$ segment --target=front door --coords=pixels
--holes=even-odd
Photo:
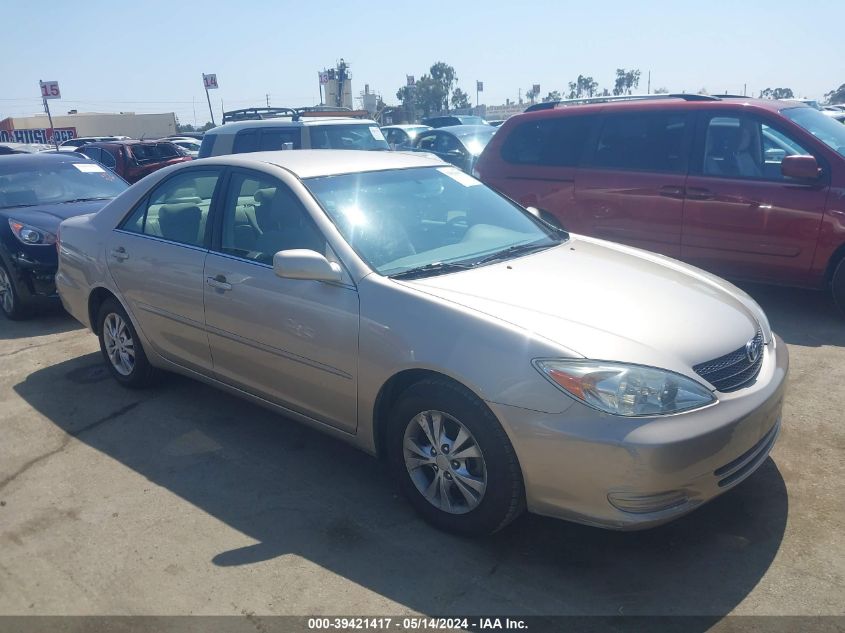
[[[741,113],[705,113],[699,123],[693,165],[687,182],[681,259],[721,275],[783,283],[804,283],[811,267],[828,193],[826,177],[813,184],[797,182],[781,175],[780,163],[786,155],[811,155],[810,148],[773,123],[756,115]]]
[[[690,140],[691,119],[689,113],[668,111],[642,111],[608,115],[604,119],[585,168],[579,171],[575,186],[576,226],[589,235],[623,243],[675,257],[680,257],[684,195]]]
[[[111,234],[107,248],[108,268],[131,313],[156,352],[175,363],[208,373],[211,369],[211,359],[204,324],[203,301],[203,271],[210,235],[208,220],[216,188],[220,179],[221,168],[202,168],[182,171],[159,184]]]
[[[238,169],[232,173],[221,210],[222,216],[212,250],[205,263],[205,315],[215,372],[222,381],[351,433],[357,426],[357,370],[359,309],[358,294],[351,279],[341,284],[279,278],[272,269],[273,255],[280,250],[309,249],[333,257],[325,240],[293,192],[282,182],[266,174]]]

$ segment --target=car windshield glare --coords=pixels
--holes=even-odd
[[[781,110],[782,114],[809,132],[845,158],[845,126],[831,117],[825,115],[820,111],[810,107],[797,107]]]
[[[19,169],[15,171],[0,168],[0,208],[7,208],[48,204],[54,204],[83,199],[104,199],[116,197],[129,186],[123,180],[110,171],[92,162],[69,162],[34,168]]]
[[[515,257],[534,246],[540,248],[554,246],[562,240],[561,236],[524,210],[470,176],[451,166],[443,166],[369,172],[312,178],[303,181],[349,244],[368,265],[380,274],[388,276],[425,267],[433,274],[454,269],[433,264],[461,264],[472,265],[497,260],[493,255],[502,251],[502,258]]]

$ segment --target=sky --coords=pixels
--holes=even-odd
[[[475,80],[484,81],[481,103],[498,105],[539,83],[542,94],[563,89],[580,74],[593,76],[601,86],[612,88],[616,68],[641,69],[640,92],[645,92],[649,70],[652,89],[665,88],[671,92],[756,93],[767,87],[790,87],[799,96],[819,98],[845,82],[845,3],[841,0],[791,0],[621,1],[585,2],[513,0],[404,2],[211,0],[198,1],[168,0],[118,1],[2,0],[3,30],[0,39],[0,118],[41,112],[38,79],[59,81],[63,99],[50,102],[54,114],[70,110],[106,112],[175,112],[183,124],[208,121],[208,108],[201,73],[216,73],[220,88],[210,92],[218,124],[220,110],[267,104],[297,107],[319,103],[318,71],[344,59],[350,64],[354,96],[363,90],[365,82],[391,104],[408,73],[420,78],[436,60],[455,67],[459,86],[475,100]]]

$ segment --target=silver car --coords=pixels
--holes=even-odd
[[[420,515],[441,528],[462,533],[489,533],[501,529],[524,510],[614,529],[643,528],[675,519],[738,484],[763,464],[779,434],[788,352],[753,299],[725,281],[671,259],[556,229],[451,165],[422,154],[303,150],[226,156],[172,166],[148,176],[94,215],[70,219],[60,225],[58,286],[65,308],[99,337],[105,362],[116,380],[127,387],[146,386],[161,369],[185,374],[266,406],[386,458],[392,474]]]

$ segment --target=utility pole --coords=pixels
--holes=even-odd
[[[651,94],[651,72],[649,69],[648,73],[647,90],[647,94]]]
[[[270,96],[269,93],[266,93],[266,104],[269,109],[270,100]]]

